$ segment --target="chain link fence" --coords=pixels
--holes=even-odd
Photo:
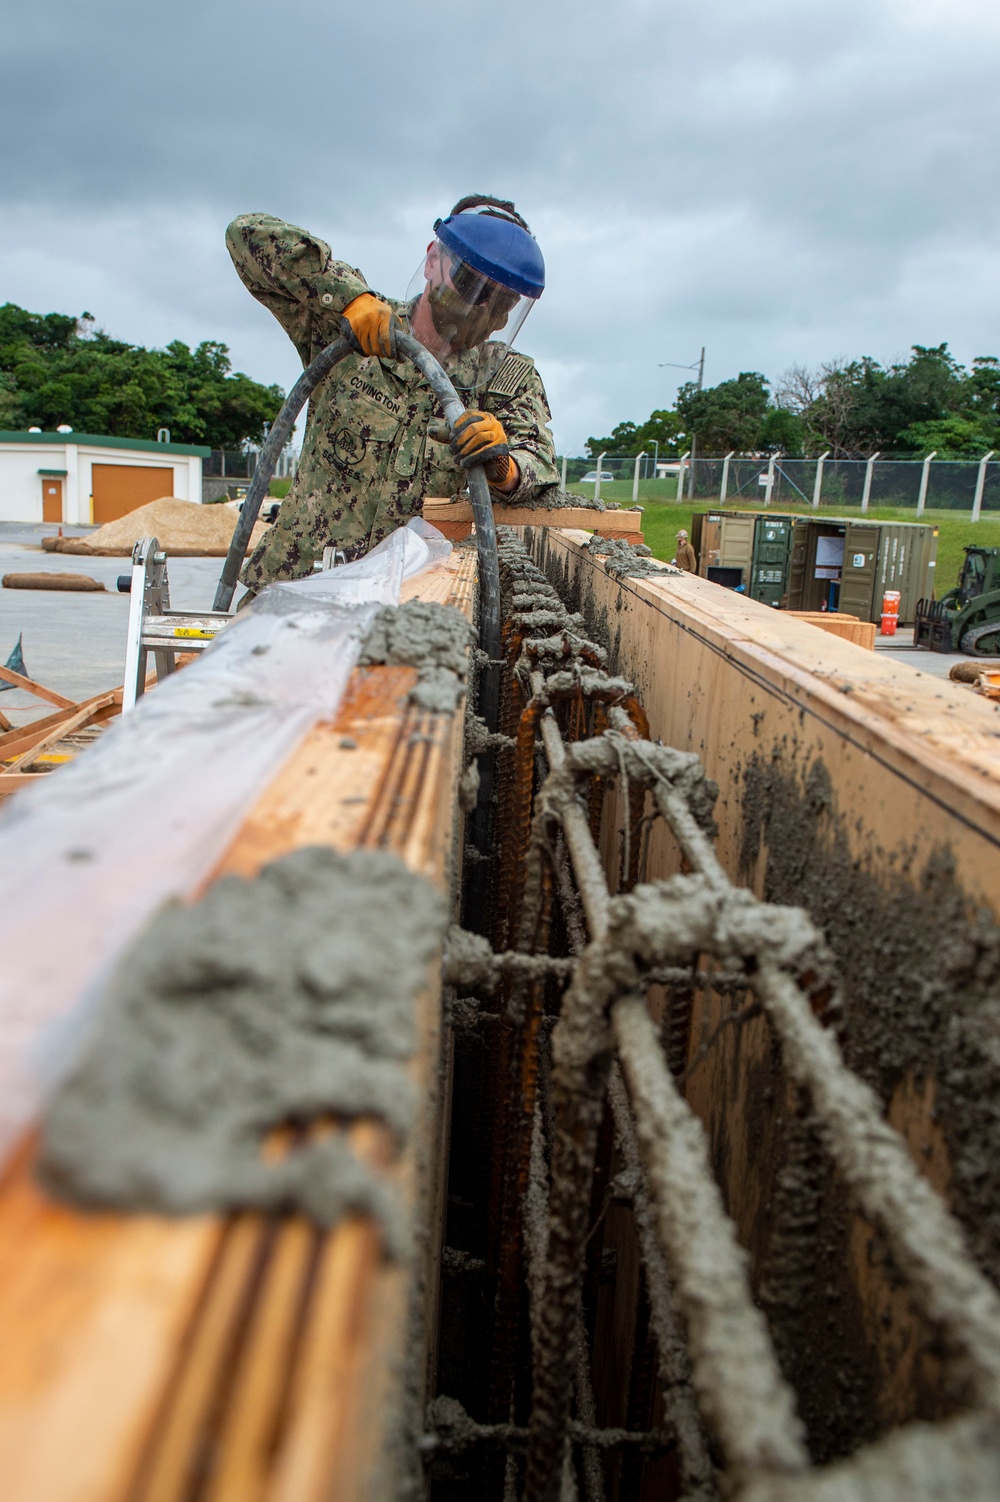
[[[215,479],[250,479],[254,473],[259,453],[257,448],[250,447],[244,450],[231,451],[225,450],[212,450],[208,458],[203,461],[203,477]],[[294,478],[299,454],[290,445],[286,445],[279,456],[274,473],[274,479]]]

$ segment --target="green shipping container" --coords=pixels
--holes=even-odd
[[[750,588],[751,597],[774,607],[780,607],[787,590],[793,519],[787,516],[759,516],[756,521]]]
[[[937,528],[927,524],[899,523],[823,517],[797,519],[793,528],[787,607],[792,610],[838,610],[866,621],[879,621],[884,592],[897,589],[900,593],[899,622],[913,622],[917,600],[932,593],[937,544]]]

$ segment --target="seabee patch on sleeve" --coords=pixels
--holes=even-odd
[[[516,395],[532,368],[532,360],[510,352],[503,360],[487,388],[489,392],[512,397]]]

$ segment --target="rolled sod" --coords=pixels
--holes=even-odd
[[[9,589],[70,591],[87,592],[104,592],[106,588],[104,583],[84,574],[64,572],[27,572],[23,573],[8,573],[2,577],[2,587]]]

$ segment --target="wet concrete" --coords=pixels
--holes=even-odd
[[[351,1208],[380,1216],[391,1248],[399,1252],[406,1242],[398,1211],[383,1181],[355,1156],[341,1127],[362,1116],[384,1121],[400,1144],[407,1138],[415,1106],[405,1065],[415,1050],[415,996],[427,982],[427,965],[439,949],[447,917],[443,896],[388,853],[308,847],[266,867],[257,879],[223,878],[195,905],[164,908],[118,965],[87,1037],[81,1057],[57,1095],[44,1126],[40,1173],[48,1190],[81,1204],[182,1214],[242,1208],[300,1211],[329,1226]]]
[[[361,665],[385,664],[416,667],[419,673],[418,680],[410,694],[410,700],[422,709],[439,713],[453,714],[464,694],[470,653],[476,638],[474,629],[459,609],[430,602],[414,600],[395,607],[385,607],[379,611],[363,644],[359,661]]]
[[[970,902],[959,884],[947,848],[919,863],[905,852],[857,851],[821,760],[799,773],[778,746],[744,767],[742,876],[761,880],[765,901],[801,903],[828,941],[840,979],[842,1003],[836,1028],[847,1064],[875,1090],[887,1112],[903,1092],[919,1129],[918,1165],[936,1174],[980,1267],[995,1282],[1000,1274],[1000,930],[992,914]],[[887,1418],[941,1417],[961,1396],[943,1380],[944,1349],[914,1311],[880,1236],[855,1217],[842,1184],[829,1170],[816,1122],[788,1083],[774,1048],[751,1062],[747,1098],[760,1102],[759,1121],[750,1125],[751,1171],[761,1176],[763,1209],[752,1242],[758,1296],[768,1312],[783,1367],[795,1386],[816,1459],[842,1454],[883,1427]],[[882,1288],[878,1333],[863,1302],[858,1279]],[[715,1137],[716,1171],[727,1173],[725,1132]],[[935,1134],[942,1138],[946,1167],[931,1162]]]
[[[752,868],[763,851],[765,900],[801,902],[823,931],[835,957],[842,982],[844,1014],[841,1039],[847,1063],[877,1091],[886,1106],[905,1078],[936,1083],[935,1117],[948,1147],[953,1207],[965,1224],[971,1247],[985,1273],[1000,1281],[1000,928],[991,912],[970,902],[957,880],[950,851],[942,847],[920,866],[904,853],[891,858],[872,848],[864,858],[855,854],[826,769],[819,760],[800,776],[778,756],[753,758],[744,771],[744,869]]]

